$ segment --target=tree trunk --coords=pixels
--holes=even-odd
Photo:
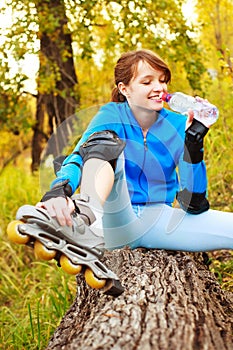
[[[203,254],[199,253],[191,253],[141,249],[131,250],[127,248],[106,253],[105,257],[107,265],[119,276],[125,288],[125,292],[116,298],[102,294],[100,291],[90,289],[85,283],[82,275],[77,275],[78,289],[76,300],[64,317],[60,325],[54,334],[48,345],[47,350],[77,349],[88,350],[100,349],[129,350],[189,350],[193,349],[204,350],[229,350],[233,348],[232,334],[233,322],[233,294],[222,290],[215,277],[208,269]]]
[[[59,155],[67,144],[70,130],[69,123],[64,124],[64,128],[60,128],[56,135],[57,128],[63,121],[74,114],[79,102],[78,80],[76,74],[74,65],[71,34],[68,29],[68,23],[63,0],[54,0],[50,1],[44,0],[40,0],[35,2],[38,14],[39,28],[38,36],[40,39],[41,47],[39,55],[40,61],[40,66],[38,80],[38,88],[36,122],[34,129],[34,133],[32,145],[32,170],[38,170],[40,163],[40,156],[49,137],[54,134],[53,144],[50,144],[50,148],[49,152],[55,156]]]
[[[42,152],[45,145],[48,140],[48,136],[46,135],[44,125],[46,106],[43,100],[44,100],[43,95],[38,92],[37,98],[36,111],[36,122],[34,126],[33,127],[32,148],[32,166],[31,164],[32,171],[36,171],[39,167],[40,163],[40,157]]]

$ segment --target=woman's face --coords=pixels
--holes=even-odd
[[[165,76],[163,72],[154,69],[147,63],[141,60],[138,64],[137,71],[135,75],[131,80],[127,86],[123,82],[119,83],[118,87],[121,92],[126,98],[129,104],[132,109],[138,107],[150,110],[158,111],[163,108],[163,102],[160,96],[161,92],[167,91],[167,84],[165,81]]]

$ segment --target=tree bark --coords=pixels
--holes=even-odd
[[[104,254],[106,263],[119,277],[125,288],[125,292],[116,298],[102,294],[100,291],[89,288],[85,283],[82,275],[77,276],[78,289],[76,299],[58,327],[48,345],[47,350],[77,349],[88,350],[96,349],[133,350],[191,350],[195,349],[218,350],[229,350],[233,348],[232,336],[233,324],[233,293],[222,290],[215,277],[209,270],[202,253],[190,253],[159,250],[147,250],[142,248],[134,250],[125,248]]]

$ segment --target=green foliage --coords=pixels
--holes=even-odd
[[[112,68],[120,54],[124,51],[135,49],[141,47],[154,50],[170,63],[175,63],[174,71],[182,68],[186,73],[184,79],[188,80],[191,87],[195,92],[202,91],[202,85],[200,79],[205,69],[202,62],[201,48],[197,41],[193,38],[191,34],[195,33],[195,29],[187,24],[182,13],[182,2],[172,1],[162,1],[139,0],[137,1],[93,1],[88,8],[80,1],[73,2],[73,7],[69,6],[69,16],[71,19],[73,38],[77,45],[78,58],[90,60],[99,52],[101,55],[101,66],[105,69],[108,67]],[[78,68],[78,74],[82,74],[82,70]],[[184,56],[186,61],[181,60]]]
[[[58,325],[62,317],[70,306],[75,296],[76,290],[75,278],[64,273],[58,268],[54,262],[43,262],[35,260],[32,249],[28,247],[10,243],[7,238],[5,233],[7,224],[14,218],[17,208],[26,203],[33,204],[39,200],[41,196],[39,189],[39,180],[37,175],[31,176],[27,163],[25,164],[22,156],[21,161],[21,166],[14,167],[12,165],[5,169],[0,178],[0,187],[5,190],[1,192],[0,225],[0,282],[1,286],[0,293],[0,303],[1,307],[0,316],[1,320],[0,339],[0,349],[20,349],[37,350],[45,348],[52,334]]]
[[[204,64],[218,76],[219,80],[230,78],[231,80],[231,89],[232,91],[233,77],[233,31],[232,27],[233,5],[232,0],[201,0],[196,3],[196,8],[198,15],[199,13],[198,24],[201,29],[200,34],[200,38],[203,44],[204,54],[206,58],[206,63]]]
[[[0,68],[0,116],[1,130],[5,130],[10,131],[14,134],[27,130],[32,126],[33,115],[28,102],[29,98],[24,93],[25,83],[28,79],[28,77],[21,68],[29,54],[34,54],[36,45],[35,42],[35,31],[31,21],[31,14],[34,11],[30,8],[24,9],[22,2],[12,3],[12,7],[9,7],[8,3],[2,2],[0,8],[3,21],[1,28],[1,39]],[[6,14],[8,21],[3,20]],[[26,13],[30,13],[27,17]],[[11,17],[8,17],[10,12]]]
[[[0,94],[5,97],[5,101],[0,108],[0,118],[8,129],[15,119],[20,121],[24,115],[25,125],[29,128],[28,114],[23,108],[25,100],[21,96],[27,78],[22,68],[26,57],[31,54],[38,54],[40,61],[40,73],[38,79],[38,90],[43,94],[51,93],[66,98],[68,92],[61,88],[63,69],[53,59],[54,49],[50,46],[53,41],[62,53],[61,59],[65,64],[71,57],[72,53],[67,49],[68,37],[64,37],[65,40],[59,40],[59,32],[72,33],[74,57],[77,57],[76,68],[78,76],[83,76],[82,63],[80,66],[80,60],[90,67],[92,76],[91,82],[96,79],[95,74],[102,69],[100,75],[105,77],[102,86],[109,88],[112,84],[109,77],[112,77],[112,68],[121,52],[142,47],[154,50],[172,64],[174,75],[178,75],[180,70],[185,70],[184,78],[195,93],[200,92],[202,88],[201,77],[204,70],[200,46],[191,34],[195,33],[195,28],[187,24],[182,12],[183,1],[169,0],[158,1],[150,0],[124,1],[114,0],[72,1],[66,0],[54,8],[53,2],[45,1],[40,2],[28,0],[24,1],[8,0],[7,5],[1,4],[0,8],[3,15],[11,10],[11,23],[4,27],[4,42],[0,56],[1,70],[0,68],[1,85]],[[88,102],[96,104],[96,93],[95,86],[101,93],[101,88],[98,79],[93,85],[89,84],[89,77],[83,77],[82,84],[88,84],[90,98]],[[39,42],[42,38],[49,39],[47,49],[51,51],[49,56],[39,50]],[[11,69],[8,63],[9,56],[17,66],[16,71]],[[72,93],[79,97],[78,88],[74,87]],[[105,87],[102,100],[106,101]],[[87,101],[83,101],[86,108]],[[66,13],[69,19],[67,24]],[[17,110],[13,107],[17,105]]]
[[[31,144],[31,132],[27,131],[23,132],[23,131],[19,129],[18,124],[12,124],[11,127],[10,132],[4,128],[0,132],[0,175],[4,168],[9,162],[14,161],[15,167],[17,167],[18,163],[18,157],[23,151],[27,149],[27,153],[24,152],[25,156],[25,162],[27,162],[27,166],[31,164],[30,150],[29,148]],[[23,121],[20,122],[23,123]],[[13,128],[14,125],[14,130]]]
[[[211,270],[215,275],[222,286],[223,288],[232,292],[233,290],[233,253],[231,250],[230,252],[226,251],[221,251],[220,253],[218,252],[213,253],[211,258],[210,260],[211,264],[210,266]]]

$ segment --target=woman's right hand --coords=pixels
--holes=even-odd
[[[55,197],[57,198],[52,198],[44,202],[40,202],[36,204],[36,207],[46,209],[51,217],[55,217],[61,226],[72,226],[72,222],[71,213],[74,211],[75,207],[73,202],[70,197],[63,198],[65,197]]]

